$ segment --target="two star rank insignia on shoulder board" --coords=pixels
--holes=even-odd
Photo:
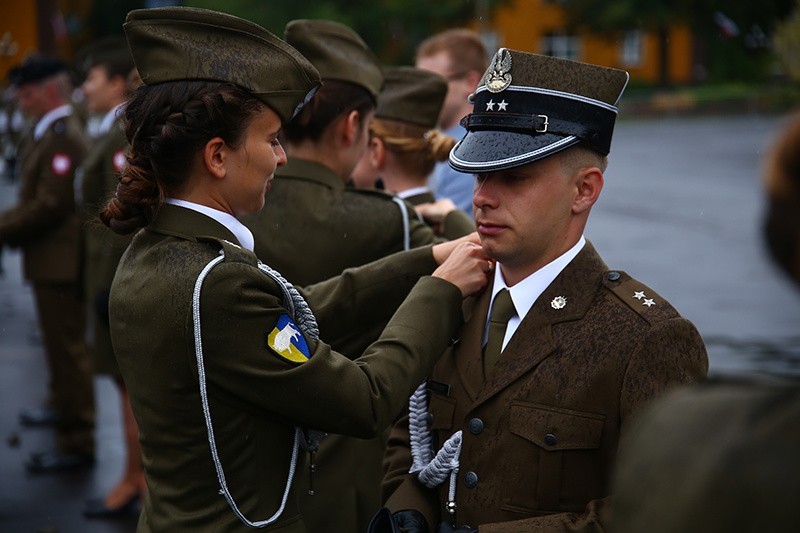
[[[299,328],[286,313],[281,314],[274,328],[270,332],[266,334],[267,340],[267,346],[281,359],[294,364],[301,364],[307,362],[311,357],[309,348]]]

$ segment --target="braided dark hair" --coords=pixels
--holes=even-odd
[[[144,84],[136,90],[126,105],[124,114],[125,132],[131,148],[114,196],[100,213],[100,219],[116,233],[128,234],[149,224],[164,198],[184,184],[190,174],[196,156],[210,139],[219,137],[235,149],[243,141],[244,133],[255,115],[264,109],[265,105],[240,87],[227,83],[200,81],[176,81],[149,86]]]

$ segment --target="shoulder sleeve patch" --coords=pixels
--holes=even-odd
[[[612,291],[617,297],[634,311],[650,322],[677,316],[677,312],[668,302],[652,289],[621,271],[608,271],[604,278],[604,285]]]
[[[64,176],[70,173],[72,169],[72,158],[67,154],[62,152],[58,152],[53,155],[51,163],[51,167],[53,174],[60,176]]]
[[[113,153],[112,159],[112,163],[114,171],[118,173],[122,170],[126,162],[126,156],[124,150],[118,150]]]
[[[276,355],[281,359],[289,362],[293,364],[301,364],[307,362],[311,356],[309,348],[299,328],[285,312],[279,318],[273,329],[265,334],[267,347]]]

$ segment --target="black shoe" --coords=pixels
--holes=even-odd
[[[94,455],[90,454],[79,454],[65,453],[57,451],[52,451],[48,452],[38,453],[31,454],[30,458],[26,465],[27,470],[32,473],[55,473],[75,470],[93,466],[95,461]]]
[[[59,420],[59,416],[56,410],[49,407],[40,407],[36,408],[29,408],[20,412],[19,417],[21,424],[28,426],[35,426],[56,425]]]
[[[137,517],[140,511],[139,498],[137,494],[121,506],[114,508],[110,508],[105,505],[104,499],[100,498],[87,500],[83,512],[84,516],[91,519],[120,519]]]

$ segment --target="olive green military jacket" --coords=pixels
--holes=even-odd
[[[741,376],[715,380],[711,383],[684,387],[650,405],[622,441],[614,481],[613,531],[621,533],[671,533],[786,532],[796,530],[799,522],[800,466],[800,388],[794,375],[781,382],[778,376],[772,375],[763,381],[744,382]]]
[[[20,146],[20,158],[22,174],[19,201],[16,206],[0,215],[0,245],[5,244],[21,247],[23,252],[23,265],[26,278],[36,283],[74,283],[79,282],[81,262],[81,237],[80,224],[75,203],[74,183],[76,170],[86,154],[88,145],[80,123],[72,114],[54,121],[39,140],[34,140],[32,130]]]
[[[193,312],[193,293],[200,271],[224,251],[224,261],[208,271],[199,294],[200,339],[214,434],[227,485],[239,509],[250,521],[265,520],[278,510],[289,470],[294,425],[366,438],[374,436],[391,423],[417,382],[424,376],[462,322],[461,295],[456,287],[438,278],[422,277],[436,267],[429,247],[396,255],[380,262],[344,272],[341,277],[307,288],[303,292],[323,328],[331,333],[352,330],[392,312],[408,294],[380,338],[355,363],[331,350],[327,344],[299,334],[292,343],[307,343],[308,362],[293,363],[270,347],[270,336],[288,316],[279,286],[258,269],[255,255],[225,241],[236,242],[229,230],[203,214],[172,205],[163,205],[153,222],[135,236],[120,262],[111,291],[110,316],[113,343],[139,428],[148,490],[138,531],[249,531],[221,495],[201,405]],[[294,488],[277,523],[266,530],[305,532]],[[307,474],[307,465],[299,464],[293,478]]]
[[[459,238],[475,231],[475,223],[465,212],[459,209],[455,209],[447,214],[442,224],[441,235],[448,240],[451,240]],[[436,201],[435,195],[430,191],[428,191],[408,197],[404,199],[413,206]]]
[[[132,236],[115,234],[99,220],[98,215],[116,189],[120,172],[124,166],[129,146],[124,134],[122,120],[117,119],[107,133],[99,137],[91,147],[81,167],[81,183],[80,190],[84,237],[84,287],[87,301],[95,313],[94,340],[91,345],[95,371],[99,373],[117,375],[118,371],[108,332],[108,296],[117,265]]]
[[[678,384],[704,380],[709,366],[704,344],[695,327],[657,293],[622,272],[609,271],[589,242],[537,299],[506,346],[489,379],[484,381],[481,348],[490,295],[486,290],[457,336],[459,341],[442,355],[430,377],[428,397],[430,425],[437,451],[456,430],[464,431],[456,489],[456,524],[478,527],[480,532],[565,531],[605,531],[607,527],[611,473],[621,435],[644,405]],[[449,481],[431,490],[407,473],[411,465],[407,419],[396,424],[386,450],[384,488],[390,510],[419,509],[433,527],[451,518],[445,509],[448,498]]]
[[[288,164],[277,170],[263,210],[242,220],[254,233],[256,254],[276,270],[293,272],[293,283],[304,285],[339,275],[344,269],[365,264],[404,249],[404,231],[403,214],[391,195],[378,190],[358,189],[347,186],[328,167],[298,158],[290,158]],[[430,228],[418,220],[413,209],[409,205],[407,215],[410,248],[442,241],[437,239]],[[315,259],[304,260],[308,254]]]

